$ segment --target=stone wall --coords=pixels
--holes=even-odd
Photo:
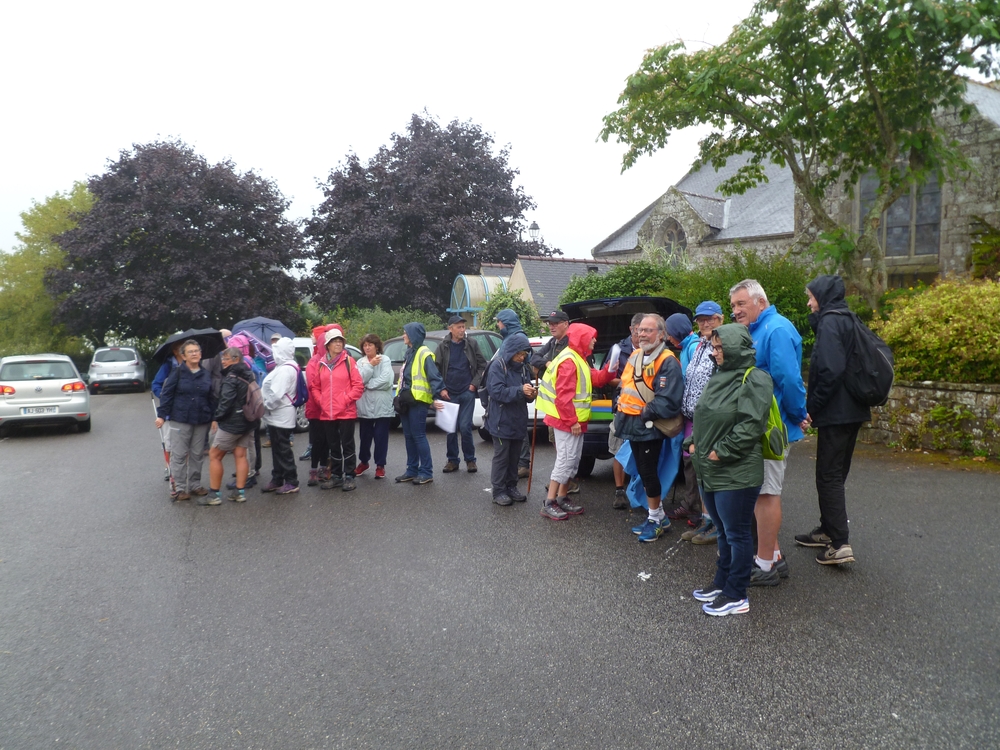
[[[873,418],[871,425],[863,428],[859,438],[865,442],[895,445],[910,449],[922,449],[995,456],[1000,455],[1000,385],[970,385],[928,381],[922,382],[896,381],[886,405],[872,410]]]

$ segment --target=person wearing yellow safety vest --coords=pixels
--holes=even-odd
[[[426,419],[428,410],[433,403],[435,409],[441,409],[442,405],[434,400],[441,394],[444,384],[435,363],[433,352],[423,344],[426,332],[422,323],[412,322],[404,325],[404,341],[408,347],[400,373],[397,390],[397,397],[406,410],[400,415],[407,455],[407,467],[405,473],[395,478],[396,483],[411,482],[419,485],[431,483],[433,474],[432,457],[426,434]]]
[[[540,514],[552,520],[564,520],[569,516],[583,513],[584,508],[569,501],[567,493],[569,480],[576,475],[582,453],[585,432],[590,416],[590,407],[593,388],[617,383],[617,378],[606,370],[594,370],[586,361],[596,343],[597,331],[590,326],[576,322],[567,328],[568,345],[548,364],[540,382],[536,408],[545,414],[545,424],[554,428],[556,455],[546,498]]]
[[[630,442],[633,457],[647,497],[648,517],[646,523],[632,529],[641,542],[654,542],[671,526],[661,506],[662,489],[658,471],[661,452],[664,447],[664,435],[653,424],[655,420],[677,418],[681,409],[684,385],[679,360],[665,345],[666,327],[662,316],[651,314],[643,318],[637,329],[639,346],[626,365],[623,373],[615,423],[615,435]]]

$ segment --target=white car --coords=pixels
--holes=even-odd
[[[61,354],[14,355],[0,359],[0,430],[13,425],[67,424],[76,425],[80,433],[91,431],[91,414],[88,389],[71,358]]]

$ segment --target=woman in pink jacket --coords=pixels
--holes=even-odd
[[[307,486],[314,486],[330,478],[329,459],[329,450],[324,424],[320,422],[321,414],[317,402],[312,396],[312,388],[310,388],[310,397],[304,405],[304,415],[309,421],[309,438],[310,442],[309,457],[311,464]],[[318,372],[318,363],[326,356],[325,335],[328,330],[338,327],[334,324],[326,324],[312,328],[314,347],[312,356],[304,369],[307,385],[315,379]]]
[[[309,400],[313,405],[310,413],[318,413],[319,422],[323,427],[330,453],[330,477],[319,486],[323,489],[341,487],[344,492],[356,489],[355,470],[357,464],[354,433],[357,416],[356,403],[363,393],[364,385],[356,364],[345,349],[346,342],[340,327],[332,326],[325,332],[324,339],[326,355],[310,362],[314,367],[307,379],[309,390]]]

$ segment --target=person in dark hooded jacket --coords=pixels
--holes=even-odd
[[[256,380],[254,374],[244,361],[241,349],[231,346],[221,353],[222,377],[219,401],[215,409],[213,427],[215,433],[209,453],[210,465],[210,496],[218,499],[223,475],[223,458],[229,451],[233,453],[236,466],[236,478],[235,487],[228,499],[243,503],[246,499],[245,491],[249,470],[247,452],[253,444],[255,423],[245,419],[243,412],[249,383]]]
[[[518,491],[518,460],[528,426],[527,403],[537,395],[531,383],[530,373],[524,363],[531,349],[527,336],[519,330],[506,336],[497,355],[489,369],[486,386],[490,398],[486,421],[487,430],[492,437],[494,448],[491,475],[493,502],[505,506],[518,502],[526,501],[527,497]]]
[[[817,335],[810,359],[807,400],[807,423],[811,422],[818,432],[815,476],[820,513],[820,525],[808,533],[794,536],[796,543],[802,546],[823,547],[816,560],[821,564],[836,565],[855,561],[849,541],[845,488],[858,433],[862,424],[871,419],[870,410],[852,397],[845,384],[846,362],[852,353],[854,330],[852,317],[845,299],[845,286],[841,277],[836,275],[821,275],[807,285],[808,304],[812,312],[808,321]]]
[[[400,402],[407,405],[405,413],[400,414],[407,456],[407,467],[405,473],[395,478],[396,483],[410,482],[421,485],[433,482],[433,469],[431,453],[426,434],[426,419],[428,410],[433,403],[436,409],[442,407],[434,403],[435,398],[439,397],[444,384],[435,363],[432,351],[423,344],[427,332],[420,322],[412,322],[404,325],[404,341],[408,347],[400,372],[396,395]]]

